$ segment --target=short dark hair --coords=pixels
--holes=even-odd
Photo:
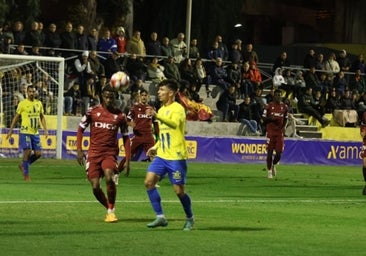
[[[106,91],[115,93],[116,94],[117,94],[117,90],[113,87],[111,85],[107,85],[102,89],[102,93]]]
[[[140,92],[140,94],[144,93],[148,94],[148,91],[145,89],[141,89]]]
[[[161,81],[158,86],[158,87],[165,86],[169,88],[171,90],[175,92],[177,92],[179,88],[179,85],[177,81],[173,79],[167,79],[162,81]]]

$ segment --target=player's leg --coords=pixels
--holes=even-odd
[[[19,140],[20,146],[23,150],[23,157],[21,162],[18,166],[20,170],[21,170],[25,181],[30,181],[29,170],[29,161],[32,151],[32,146],[31,139],[30,135],[26,134],[20,134],[19,136]]]
[[[284,151],[284,137],[282,134],[280,137],[279,135],[276,139],[275,149],[276,153],[273,159],[272,166],[271,171],[272,169],[272,176],[276,176],[277,175],[277,171],[276,166],[279,162],[281,160],[283,149]]]
[[[154,228],[160,226],[167,226],[168,224],[163,211],[161,203],[161,198],[159,193],[156,187],[157,182],[164,176],[165,168],[165,161],[160,158],[155,158],[153,162],[149,166],[145,177],[144,184],[152,207],[156,215],[156,219],[152,222],[147,224],[147,227]]]
[[[273,160],[274,145],[273,138],[268,137],[267,140],[267,156],[266,160],[267,170],[267,177],[271,179],[272,178],[273,178],[272,172]]]
[[[107,199],[107,213],[105,221],[108,222],[115,222],[118,220],[114,212],[115,212],[116,190],[116,185],[113,179],[113,177],[115,173],[117,164],[117,160],[116,157],[112,156],[109,156],[105,157],[101,164],[101,165],[106,183]]]
[[[86,167],[87,165],[87,170],[88,179],[92,187],[93,194],[100,204],[102,204],[107,210],[108,206],[108,202],[106,197],[103,191],[100,186],[100,177],[102,177],[102,170],[100,164],[96,161],[91,161],[91,160],[87,158],[85,164]]]
[[[363,176],[365,183],[365,185],[363,189],[363,193],[361,194],[366,195],[366,156],[364,156],[363,159]]]
[[[183,230],[188,231],[193,228],[194,221],[191,203],[191,200],[188,194],[186,193],[185,188],[187,169],[187,164],[185,160],[180,160],[176,161],[170,161],[169,173],[169,177],[170,181],[173,185],[174,192],[178,197],[181,203],[186,216],[186,221],[184,225]]]
[[[29,158],[29,164],[31,164],[40,158],[42,154],[42,150],[41,146],[40,137],[39,135],[32,135],[30,136],[31,140],[31,143],[33,151]]]

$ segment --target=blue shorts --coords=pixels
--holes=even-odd
[[[37,135],[27,134],[22,134],[22,132],[19,136],[19,141],[20,145],[23,150],[28,149],[30,149],[35,151],[39,151],[43,148],[41,148],[40,137],[37,133]]]
[[[187,163],[186,160],[167,160],[157,157],[156,156],[149,166],[147,170],[148,172],[152,172],[161,177],[161,179],[167,174],[168,174],[170,182],[173,184],[180,185],[184,185],[186,182],[187,167]]]

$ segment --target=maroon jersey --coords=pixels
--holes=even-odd
[[[366,157],[366,136],[365,136],[361,139],[363,139],[362,146],[361,157],[364,158]],[[366,124],[361,124],[360,129],[360,131],[361,135],[366,132]],[[363,118],[365,117],[365,113],[363,116]],[[364,120],[366,119],[362,119]]]
[[[270,134],[282,134],[285,123],[287,119],[288,109],[287,105],[283,102],[277,103],[273,101],[269,103],[267,107],[264,111],[263,114],[264,119],[268,120],[266,127],[267,133]]]
[[[152,124],[157,121],[151,116],[146,114],[146,111],[147,107],[152,107],[150,106],[145,104],[139,103],[137,103],[132,106],[127,116],[127,120],[129,121],[133,121],[135,123],[135,127],[133,128],[133,132],[135,136],[142,136],[151,137],[153,134]]]
[[[121,131],[123,135],[128,135],[128,129],[126,116],[120,109],[115,109],[111,112],[105,108],[101,104],[96,106],[88,109],[87,113],[83,116],[81,121],[79,125],[82,129],[86,129],[90,124],[90,143],[88,153],[88,158],[98,157],[102,155],[117,155],[119,151],[117,135],[118,132]]]

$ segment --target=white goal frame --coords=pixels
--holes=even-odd
[[[2,60],[13,60],[19,63],[22,62],[36,62],[37,66],[37,61],[54,62],[58,63],[58,80],[51,78],[54,83],[58,85],[58,90],[57,111],[57,119],[56,142],[56,158],[61,160],[62,156],[62,125],[64,97],[64,87],[65,65],[65,59],[61,57],[34,56],[30,55],[22,55],[4,54],[0,54],[0,66],[3,66]],[[41,69],[40,69],[41,72],[46,72]],[[2,114],[4,112],[0,109]],[[1,87],[1,82],[0,85]]]

